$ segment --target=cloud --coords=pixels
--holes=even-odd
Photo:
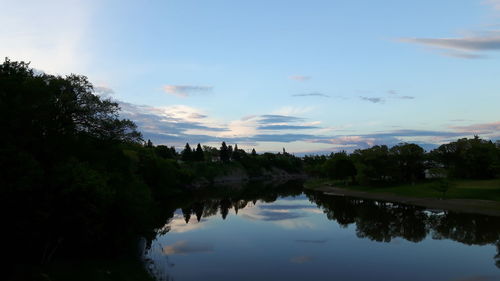
[[[451,128],[459,132],[464,132],[468,134],[483,134],[500,133],[500,121],[496,122],[475,124],[463,126],[452,126]]]
[[[387,93],[391,95],[398,95],[399,93],[395,90],[388,90]]]
[[[109,98],[113,96],[115,92],[114,91],[114,90],[106,86],[95,86],[94,88],[94,92],[100,96],[104,98]]]
[[[496,50],[500,50],[500,35],[494,33],[487,35],[470,37],[454,38],[408,38],[400,39],[402,42],[415,43],[433,47],[453,50],[464,51],[479,51]]]
[[[174,95],[181,97],[186,97],[194,94],[211,92],[214,88],[211,86],[204,86],[182,85],[165,85],[163,88],[166,93]]]
[[[294,122],[303,121],[304,119],[299,117],[282,115],[261,115],[259,121],[258,119],[258,123],[263,124],[283,123]]]
[[[443,55],[456,58],[469,59],[481,59],[488,58],[487,56],[483,55],[467,53],[453,52],[442,52],[444,53],[440,53]]]
[[[330,97],[329,95],[318,92],[311,92],[313,93],[299,94],[293,94],[292,97],[328,97],[326,98]]]
[[[212,244],[202,243],[196,242],[192,242],[185,240],[180,240],[182,241],[178,241],[171,245],[168,245],[163,248],[163,253],[168,255],[177,254],[184,255],[196,253],[211,252],[212,252],[214,248]]]
[[[374,103],[384,103],[385,101],[385,99],[384,98],[376,97],[368,97],[360,96],[359,98],[363,100],[368,101]]]
[[[496,31],[489,31],[468,36],[451,38],[403,38],[398,41],[403,42],[417,44],[433,48],[446,50],[440,54],[447,56],[466,59],[475,59],[486,58],[486,56],[479,53],[489,51],[500,51],[500,33],[497,29]]]
[[[193,143],[210,141],[211,140],[220,140],[216,136],[231,130],[228,127],[220,124],[215,120],[209,118],[197,109],[191,107],[180,105],[165,107],[161,107],[141,106],[123,102],[118,102],[121,108],[120,117],[132,120],[137,124],[145,139],[151,139],[154,143],[159,144],[181,145],[187,142]]]
[[[314,126],[310,126],[292,125],[266,125],[264,126],[259,126],[258,129],[263,130],[296,130],[311,129],[315,129],[320,127]]]
[[[309,80],[313,77],[309,76],[299,75],[294,75],[289,77],[292,80],[304,82],[302,81],[305,81]]]
[[[206,224],[211,222],[204,219],[202,219],[199,223],[196,219],[192,219],[187,223],[186,224],[185,219],[183,215],[179,214],[174,214],[174,216],[167,224],[170,229],[169,230],[170,233],[183,233],[201,229],[207,226],[208,225]]]
[[[305,217],[305,214],[301,213],[291,212],[282,212],[274,210],[275,211],[261,211],[259,214],[263,217],[259,220],[268,221],[277,221],[295,219]]]
[[[402,99],[407,99],[405,100],[415,99],[415,97],[411,96],[400,96],[395,98]]]

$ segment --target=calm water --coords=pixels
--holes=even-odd
[[[432,211],[412,206],[325,195],[321,193],[309,192],[294,196],[281,196],[275,194],[264,199],[252,198],[248,196],[244,199],[217,198],[205,199],[178,209],[153,242],[146,255],[150,262],[150,269],[162,280],[345,280],[426,280],[473,281],[500,280],[500,218]]]

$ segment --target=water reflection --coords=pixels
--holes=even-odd
[[[482,215],[447,212],[433,212],[420,207],[402,204],[357,199],[353,198],[327,195],[316,192],[310,192],[306,194],[310,200],[318,205],[324,212],[329,220],[333,220],[345,227],[351,224],[356,224],[356,233],[359,238],[367,238],[380,242],[389,242],[395,238],[400,237],[413,242],[420,242],[430,234],[433,239],[449,239],[469,245],[499,244],[500,236],[500,218]]]
[[[371,278],[370,274],[380,274],[387,279],[389,273],[407,280],[425,280],[424,274],[418,267],[426,266],[437,272],[432,280],[466,280],[467,266],[475,268],[481,273],[486,270],[493,281],[499,275],[491,275],[491,267],[494,263],[500,269],[500,218],[496,217],[431,210],[409,205],[328,195],[319,192],[303,191],[299,184],[285,187],[273,187],[257,191],[237,191],[225,196],[200,198],[194,202],[186,202],[174,213],[161,234],[152,244],[148,254],[152,270],[161,273],[164,280],[173,280],[171,274],[182,280],[229,280],[232,275],[256,272],[266,273],[272,268],[280,271],[282,275],[258,277],[262,280],[302,280],[306,279],[327,280],[335,273],[341,280],[356,280]],[[358,272],[353,266],[354,261],[361,262],[365,261],[366,273]],[[399,254],[402,260],[414,260],[414,264],[401,264],[397,266],[389,266],[383,262],[399,263]],[[457,269],[446,266],[447,261],[443,257],[453,259]],[[457,245],[475,245],[474,249],[462,248],[456,251]],[[490,263],[479,262],[487,253]],[[496,255],[487,252],[492,246],[496,246]],[[377,269],[368,263],[380,262]],[[465,264],[476,261],[480,266]],[[490,245],[486,250],[477,246]],[[221,263],[228,264],[223,268],[217,267]],[[358,241],[373,241],[367,244]],[[246,277],[240,280],[254,280]],[[384,244],[393,246],[389,249]]]

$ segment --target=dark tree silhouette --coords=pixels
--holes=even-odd
[[[181,159],[186,162],[194,160],[193,159],[193,152],[189,144],[190,143],[186,143],[184,150],[181,153]]]
[[[225,142],[222,142],[222,144],[220,148],[220,160],[225,163],[229,162],[230,160],[231,152],[230,152],[228,147]]]
[[[197,161],[204,161],[204,153],[202,148],[199,142],[197,146],[197,147],[194,153],[194,160]]]

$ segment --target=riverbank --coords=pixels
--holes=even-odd
[[[449,189],[446,193],[439,192],[434,187],[436,182],[425,182],[412,185],[403,185],[384,187],[342,186],[337,185],[331,181],[325,180],[321,180],[311,181],[305,184],[305,188],[315,190],[321,191],[327,194],[339,196],[345,196],[401,203],[414,205],[432,209],[440,209],[458,212],[479,214],[495,216],[500,216],[500,180],[473,181],[454,181]]]

